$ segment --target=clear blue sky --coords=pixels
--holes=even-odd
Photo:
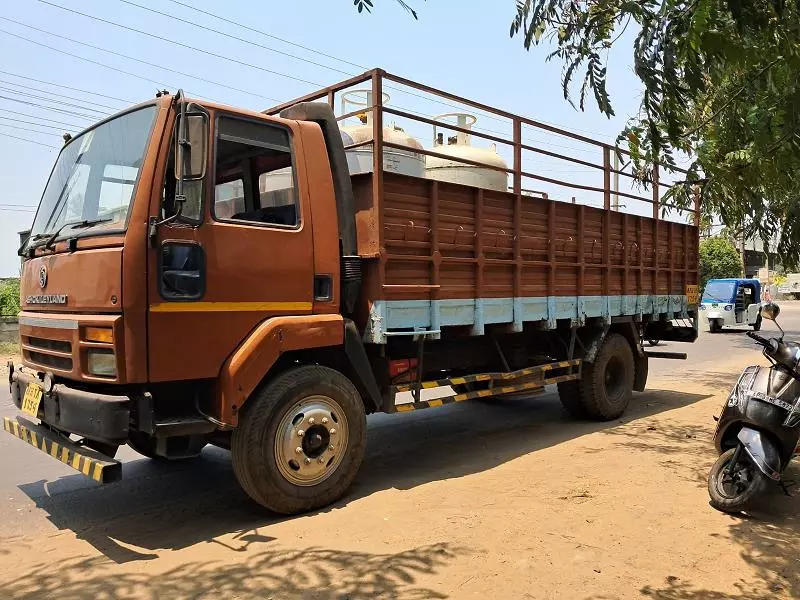
[[[2,17],[225,85],[214,85],[93,49],[0,19],[0,29],[162,83],[156,84],[71,57],[0,32],[0,95],[27,103],[0,98],[0,173],[4,192],[0,202],[0,277],[18,272],[17,231],[28,228],[58,149],[6,137],[17,136],[58,147],[62,130],[77,131],[51,121],[87,126],[92,119],[32,106],[38,104],[99,117],[123,108],[127,103],[17,77],[23,76],[137,102],[151,97],[159,87],[184,88],[192,94],[235,105],[261,110],[276,103],[266,99],[289,100],[319,87],[229,62],[76,15],[35,0],[5,4]],[[545,63],[546,48],[525,52],[519,39],[509,39],[508,31],[515,9],[515,1],[441,0],[410,0],[421,17],[416,21],[392,0],[377,0],[372,15],[358,14],[351,0],[317,0],[293,1],[235,0],[223,3],[207,0],[181,0],[189,4],[368,68],[377,67],[488,104],[612,142],[638,104],[639,86],[630,68],[630,44],[611,56],[610,87],[618,116],[610,120],[599,114],[591,101],[585,114],[575,110],[562,98],[559,62]],[[46,0],[64,6],[322,85],[345,79],[346,75],[214,34],[137,8],[118,0]],[[238,28],[167,0],[135,0],[135,2],[351,73],[363,70]],[[398,93],[391,104],[427,113],[438,111],[417,98]],[[477,127],[506,131],[504,124],[479,116]],[[566,167],[533,164],[551,175]],[[430,132],[413,129],[428,146]],[[531,138],[544,144],[547,136],[531,134]],[[54,97],[32,88],[62,94]],[[575,155],[597,161],[598,156]],[[566,144],[557,150],[570,153]],[[68,104],[85,105],[81,110]]]

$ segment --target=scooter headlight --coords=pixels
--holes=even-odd
[[[727,304],[729,305],[725,305],[724,310],[729,312],[733,310],[733,305]]]

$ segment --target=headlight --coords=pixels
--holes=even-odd
[[[112,350],[102,349],[88,349],[88,356],[87,367],[89,374],[110,377],[115,377],[117,373],[116,366],[116,359]]]
[[[707,309],[706,308],[705,305],[701,304],[699,306],[699,310],[703,311]]]
[[[732,311],[734,307],[733,306],[733,305],[728,304],[730,305],[725,305],[724,310],[727,311]]]

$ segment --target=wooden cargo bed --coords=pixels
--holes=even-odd
[[[481,335],[488,324],[507,324],[519,331],[525,322],[543,322],[555,328],[557,319],[572,319],[579,324],[592,317],[610,318],[627,315],[646,320],[657,318],[688,318],[698,282],[698,230],[694,226],[540,198],[388,173],[383,174],[383,196],[377,200],[373,193],[373,173],[352,177],[356,197],[359,252],[365,259],[364,313],[366,317],[365,339],[374,343],[385,343],[388,336],[416,329],[440,331],[443,327],[470,326],[474,335]]]
[[[646,321],[697,317],[699,194],[692,207],[664,204],[664,193],[670,186],[664,176],[680,181],[687,173],[680,168],[655,165],[644,188],[631,170],[626,150],[376,69],[268,110],[273,115],[298,102],[323,101],[335,109],[341,100],[340,125],[355,118],[372,130],[365,140],[346,142],[345,151],[370,153],[352,177],[357,207],[358,253],[364,258],[360,316],[366,342],[384,343],[394,335],[410,335],[416,330],[428,330],[426,337],[435,338],[443,328],[467,326],[475,336],[483,334],[487,325],[504,324],[518,332],[531,321],[553,329],[561,318],[579,325],[589,319],[627,316]],[[472,187],[432,169],[444,161],[499,174],[497,186]],[[396,133],[405,131],[386,119],[401,119],[408,128],[432,127],[432,139],[398,144]],[[499,145],[509,160],[498,162],[494,152],[456,156],[446,148],[452,142],[485,148]],[[425,158],[424,177],[406,174],[395,163],[403,159],[401,152]],[[423,100],[416,111],[389,104],[388,90],[406,102]],[[353,112],[344,110],[344,97],[356,93],[365,99]],[[630,203],[653,218],[620,212],[620,200]],[[661,218],[664,210],[694,224],[677,223]],[[492,129],[472,127],[477,118],[493,120]],[[444,113],[437,116],[420,112],[432,102]],[[571,180],[557,179],[552,173],[576,173]],[[577,194],[585,196],[583,202],[560,202]],[[619,188],[620,178],[634,186],[628,191]],[[551,191],[525,192],[527,184]],[[553,169],[540,166],[543,159],[557,163]]]

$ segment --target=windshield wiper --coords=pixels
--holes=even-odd
[[[90,227],[98,224],[113,221],[109,218],[102,219],[84,220],[64,223],[52,234],[39,234],[35,237],[42,236],[50,236],[44,246],[45,249],[50,249],[54,243],[56,239],[65,228],[73,229]]]

